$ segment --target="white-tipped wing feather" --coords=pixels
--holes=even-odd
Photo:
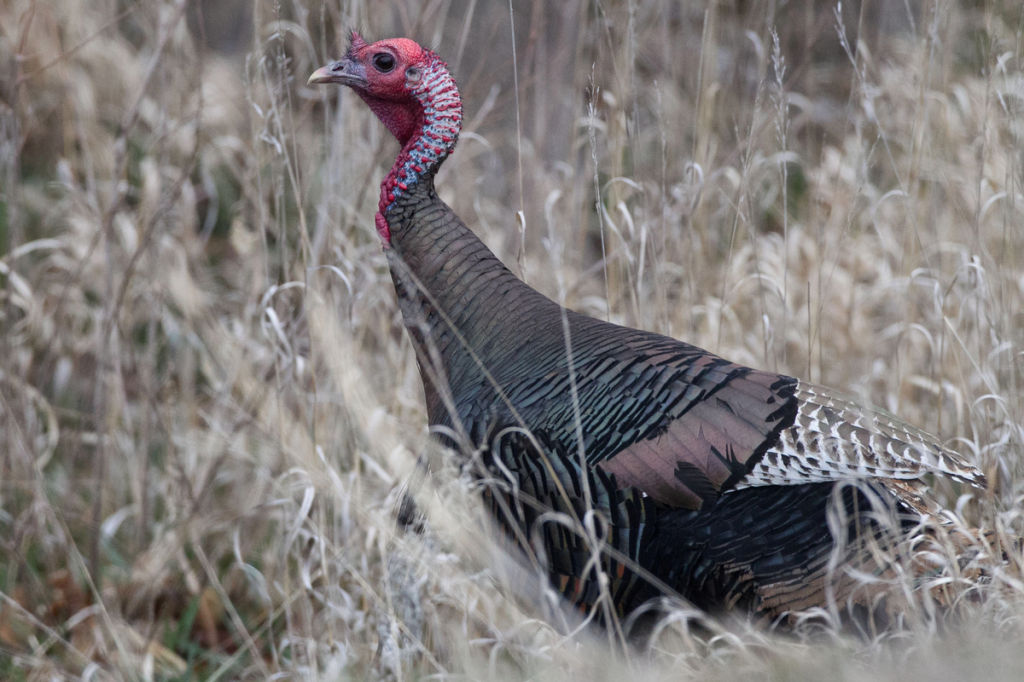
[[[981,487],[986,485],[983,473],[942,444],[933,436],[908,424],[885,410],[860,404],[853,399],[799,380],[796,390],[799,405],[795,423],[781,433],[779,443],[769,450],[737,486],[781,485],[863,478],[916,479],[929,472],[944,474],[954,479]]]

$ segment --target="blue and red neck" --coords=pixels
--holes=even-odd
[[[391,170],[382,183],[378,212],[375,217],[376,227],[385,246],[390,245],[391,231],[387,219],[388,210],[411,185],[433,176],[441,164],[454,149],[461,128],[462,106],[459,92],[446,64],[433,52],[425,52],[424,61],[415,69],[410,69],[406,74],[409,87],[416,99],[416,104],[399,113],[392,109],[389,117],[378,112],[380,118],[403,146]],[[375,103],[367,101],[372,108]]]

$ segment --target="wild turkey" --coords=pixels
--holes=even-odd
[[[890,566],[867,546],[907,532],[932,510],[919,477],[932,471],[984,489],[983,473],[932,437],[881,410],[871,409],[795,378],[740,366],[678,340],[593,319],[561,307],[516,278],[435,194],[434,174],[455,146],[463,118],[459,91],[444,61],[408,38],[367,43],[355,32],[346,56],[313,72],[308,83],[340,83],[353,89],[403,146],[382,184],[376,223],[421,372],[430,424],[489,481],[484,494],[503,527],[522,547],[535,549],[555,586],[569,602],[587,611],[598,605],[605,615],[626,615],[654,596],[677,593],[705,610],[742,609],[773,621],[800,609],[830,605],[870,609],[873,592],[860,590],[854,573],[883,575]],[[593,552],[593,538],[600,538],[600,553]],[[890,509],[889,523],[877,509]]]

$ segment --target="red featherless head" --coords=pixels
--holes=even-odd
[[[320,68],[310,76],[309,83],[338,83],[352,87],[404,146],[423,127],[425,110],[436,104],[459,102],[458,92],[444,62],[435,54],[409,39],[397,38],[367,43],[357,32],[352,31],[350,46],[344,58]]]
[[[382,184],[380,206],[381,217],[386,218],[387,208],[411,185],[425,175],[432,175],[454,147],[461,127],[462,107],[458,90],[446,64],[433,52],[406,38],[397,38],[368,43],[357,33],[353,31],[350,46],[344,58],[317,69],[309,78],[309,84],[336,83],[352,87],[403,146],[391,172]],[[386,242],[388,237],[378,221],[378,226]]]

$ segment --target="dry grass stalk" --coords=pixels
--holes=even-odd
[[[822,6],[813,2],[698,8],[666,0],[514,2],[515,72],[508,5],[451,0],[348,3],[12,0],[0,6],[0,471],[0,677],[421,677],[562,679],[567,668],[593,679],[828,675],[848,679],[1006,677],[1020,669],[1024,581],[1016,539],[1024,535],[1024,158],[1024,19],[1016,3]],[[560,630],[551,601],[532,576],[504,575],[469,486],[443,466],[420,484],[415,459],[445,460],[426,439],[418,378],[373,229],[376,188],[394,149],[380,127],[350,98],[304,87],[312,67],[341,51],[344,30],[355,25],[371,36],[410,34],[448,57],[466,97],[467,133],[437,182],[443,196],[533,286],[585,312],[680,337],[736,360],[844,388],[941,435],[984,467],[995,487],[987,498],[939,489],[959,515],[990,530],[987,553],[1006,562],[959,564],[956,531],[944,531],[904,560],[943,565],[929,591],[908,584],[905,628],[864,643],[829,632],[783,639],[741,622],[710,621],[683,609],[655,629],[644,655],[584,630]],[[408,483],[430,522],[425,535],[396,532],[393,509]],[[938,618],[929,604],[936,592],[954,605],[956,620]]]

